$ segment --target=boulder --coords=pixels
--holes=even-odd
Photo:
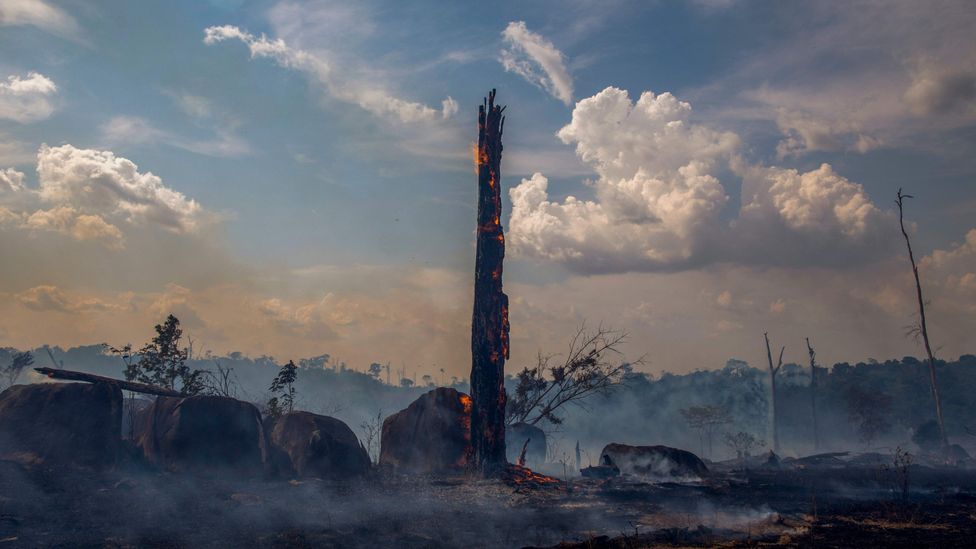
[[[143,413],[137,415],[137,443],[150,463],[172,471],[202,471],[215,472],[224,471],[236,474],[251,475],[267,472],[269,451],[260,413],[254,405],[231,398],[219,396],[193,396],[184,398],[160,397]]]
[[[403,410],[385,419],[382,426],[381,439],[380,464],[402,472],[419,473],[434,473],[456,471],[466,467],[471,456],[472,450],[470,437],[471,401],[470,397],[451,388],[437,388],[424,394]]]
[[[620,471],[616,466],[609,465],[605,466],[591,466],[580,469],[581,476],[585,478],[604,479],[616,477],[620,475]]]
[[[27,385],[15,385],[0,393],[0,457],[31,463],[42,463],[46,465],[74,465],[101,469],[113,466],[118,457],[121,440],[122,394],[118,388],[107,384],[69,383],[43,383]]]
[[[371,465],[369,456],[351,429],[343,422],[334,418],[306,412],[291,412],[275,420],[271,431],[271,440],[273,447],[282,449],[287,455],[292,471],[299,476],[312,476],[326,478],[345,478],[366,475]]]
[[[618,468],[622,474],[628,474],[655,480],[680,480],[699,479],[708,474],[708,470],[703,461],[691,452],[665,446],[635,446],[613,443],[606,446],[601,453],[600,460],[600,465],[609,467],[614,466]]]
[[[510,463],[516,463],[523,446],[529,440],[526,450],[526,466],[540,466],[546,462],[547,448],[546,436],[544,431],[536,426],[525,423],[516,423],[506,428],[506,450],[507,458]]]

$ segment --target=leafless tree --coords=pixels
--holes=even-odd
[[[818,420],[816,402],[816,354],[810,342],[809,338],[805,338],[810,361],[810,387],[813,437],[813,443],[815,453],[819,448],[819,435]]]
[[[569,350],[564,359],[557,361],[555,355],[538,355],[536,366],[524,369],[517,374],[518,382],[513,397],[508,400],[507,421],[509,425],[522,422],[534,425],[543,420],[558,426],[563,420],[557,413],[559,409],[570,403],[582,406],[585,399],[593,394],[604,394],[618,384],[635,364],[643,364],[643,357],[631,363],[612,361],[611,357],[622,356],[620,348],[628,335],[623,332],[610,330],[600,327],[595,332],[590,332],[582,325],[572,339]]]
[[[690,427],[697,430],[699,433],[701,451],[704,455],[706,439],[708,444],[708,457],[711,458],[712,454],[712,443],[715,430],[720,426],[726,424],[731,423],[731,418],[727,410],[719,406],[708,405],[704,406],[695,406],[680,410],[680,412]]]
[[[923,296],[918,267],[915,260],[909,236],[905,228],[903,211],[904,199],[914,197],[902,193],[902,189],[898,189],[896,203],[899,210],[899,219],[901,232],[905,240],[915,282],[918,307],[918,324],[909,331],[917,337],[921,336],[927,355],[929,367],[931,389],[934,401],[943,449],[947,450],[948,444],[943,415],[941,399],[938,388],[934,356],[931,347],[926,323],[925,304]]]
[[[32,354],[28,351],[15,353],[10,364],[4,368],[3,372],[6,378],[6,387],[14,385],[24,370],[34,362]]]
[[[375,416],[371,416],[360,424],[363,434],[366,449],[369,456],[373,463],[378,463],[379,459],[380,442],[383,420],[383,413],[380,408]]]
[[[208,371],[203,379],[204,392],[208,394],[234,398],[238,398],[238,382],[233,367],[228,366],[224,367],[219,360],[214,359],[216,371]]]
[[[779,453],[778,421],[777,410],[777,375],[782,366],[782,361],[785,345],[781,349],[776,366],[773,365],[770,343],[768,333],[764,332],[764,336],[770,376],[771,400],[770,406],[772,419],[772,430],[773,448],[774,452]]]
[[[50,346],[46,345],[45,344],[44,349],[50,360],[55,368],[60,369],[64,369],[63,361],[57,361],[54,356],[51,350]]]

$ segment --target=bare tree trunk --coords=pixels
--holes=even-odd
[[[500,164],[502,149],[501,139],[504,125],[503,108],[494,104],[495,90],[492,90],[479,111],[479,137],[476,160],[478,171],[478,206],[474,301],[472,321],[472,362],[471,381],[472,415],[471,424],[474,468],[486,476],[497,474],[507,463],[505,445],[505,421],[506,395],[504,387],[504,362],[509,356],[508,297],[502,292],[502,282],[504,251],[504,236],[501,224]]]
[[[906,244],[915,282],[919,314],[919,323],[918,330],[921,335],[927,355],[929,367],[931,389],[935,405],[942,446],[944,451],[948,449],[948,441],[944,422],[941,399],[938,388],[934,357],[928,336],[925,311],[925,306],[918,268],[914,256],[909,236],[904,226],[903,211],[903,200],[913,196],[904,194],[899,188],[896,201],[899,209],[899,219],[901,231]]]
[[[517,465],[524,467],[526,462],[526,457],[527,447],[531,440],[531,438],[527,438],[524,443],[517,459]]]
[[[773,366],[769,339],[768,334],[764,332],[764,336],[767,354],[770,376],[771,398],[770,406],[772,418],[772,428],[773,450],[777,455],[780,451],[778,431],[777,398],[777,390],[776,377],[782,365],[782,359],[785,349],[785,345],[781,348],[777,365]]]
[[[815,352],[810,343],[809,337],[806,340],[810,362],[810,374],[811,378],[810,383],[811,405],[812,416],[813,438],[814,452],[818,451],[819,447],[819,433],[816,400],[816,369]]]

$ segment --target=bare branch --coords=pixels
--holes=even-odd
[[[556,426],[563,420],[557,414],[558,410],[570,404],[582,407],[585,399],[595,394],[604,394],[621,382],[626,374],[632,371],[633,365],[644,363],[643,357],[631,363],[612,361],[607,357],[623,355],[619,347],[626,341],[627,333],[606,329],[601,325],[593,332],[587,331],[584,324],[571,337],[569,350],[562,361],[555,362],[556,355],[545,355],[539,352],[535,367],[527,367],[517,374],[518,382],[514,396],[508,400],[507,423],[512,424],[522,422],[534,424],[544,420]]]

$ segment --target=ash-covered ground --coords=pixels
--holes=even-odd
[[[129,467],[107,472],[42,468],[2,460],[0,474],[0,547],[549,547],[553,546],[588,547],[722,546],[733,547],[968,546],[976,533],[976,472],[912,466],[909,471],[909,498],[904,501],[900,473],[884,466],[867,466],[715,472],[699,483],[647,483],[628,476],[602,480],[578,478],[557,484],[476,479],[464,476],[428,477],[375,473],[359,481],[285,480],[251,480],[152,472]]]

